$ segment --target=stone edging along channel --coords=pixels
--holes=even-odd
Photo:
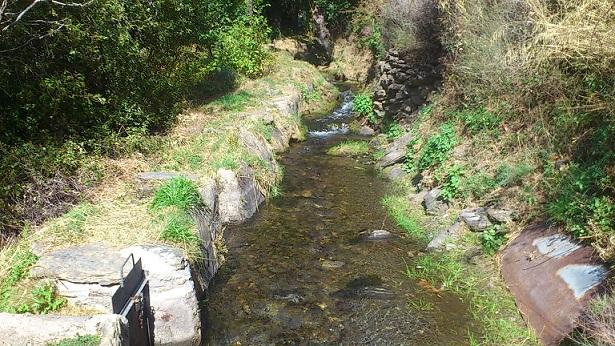
[[[111,314],[111,297],[120,285],[118,265],[131,253],[143,260],[143,267],[148,273],[152,309],[154,313],[155,344],[190,345],[200,345],[202,323],[198,304],[223,261],[220,246],[223,242],[224,225],[243,223],[254,215],[267,196],[267,186],[261,186],[257,180],[255,170],[243,162],[237,171],[221,168],[214,175],[203,182],[189,174],[165,172],[146,172],[138,174],[136,178],[137,186],[155,185],[177,177],[185,177],[198,183],[203,206],[193,213],[202,245],[202,263],[190,263],[181,250],[162,245],[137,245],[118,250],[100,242],[37,253],[39,259],[32,271],[33,277],[49,279],[56,283],[58,294],[77,306],[108,313],[80,317],[53,315],[22,315],[0,314],[0,345],[48,344],[80,336],[95,334],[101,336],[101,345],[120,345],[124,342],[126,331],[125,322],[119,316]],[[281,94],[268,101],[262,102],[262,106],[241,115],[247,119],[262,121],[272,129],[269,141],[262,135],[243,128],[239,130],[239,143],[252,155],[268,166],[275,173],[278,168],[275,155],[288,149],[292,140],[299,140],[302,135],[302,129],[297,117],[307,104],[303,102],[300,89],[297,84],[291,82],[281,90]],[[305,83],[310,90],[314,88],[315,80]],[[28,326],[16,333],[17,325]]]

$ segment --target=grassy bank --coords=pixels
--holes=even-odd
[[[0,249],[0,311],[44,313],[67,305],[52,300],[50,309],[27,308],[36,303],[39,282],[29,279],[29,268],[38,260],[31,250],[32,246],[47,251],[68,246],[94,242],[103,242],[117,248],[138,244],[167,244],[182,248],[193,261],[199,261],[200,241],[190,211],[202,201],[196,187],[210,180],[220,168],[237,171],[245,164],[254,170],[257,184],[270,196],[275,195],[283,173],[281,168],[264,162],[246,149],[240,140],[240,133],[247,130],[272,142],[273,125],[290,129],[297,139],[301,139],[301,115],[284,116],[270,102],[280,97],[295,94],[303,98],[304,111],[326,106],[338,93],[322,76],[316,68],[304,62],[296,61],[286,54],[275,54],[274,68],[267,76],[254,80],[245,80],[236,91],[204,104],[187,109],[179,118],[177,125],[167,135],[145,137],[141,143],[147,150],[137,151],[118,159],[99,159],[96,163],[104,173],[102,182],[87,191],[87,197],[61,216],[50,220],[39,227],[23,234],[21,238]],[[153,191],[140,185],[135,179],[139,172],[178,172],[186,178],[175,178],[162,185],[155,186]],[[309,103],[308,91],[312,98],[319,101]],[[80,313],[69,306],[67,312]]]
[[[468,304],[470,315],[481,333],[477,335],[469,332],[468,337],[471,345],[538,345],[537,339],[525,325],[516,307],[514,300],[500,278],[496,258],[489,254],[489,244],[477,233],[468,233],[459,240],[451,243],[452,247],[444,253],[419,253],[416,257],[408,259],[405,271],[408,278],[414,281],[424,281],[437,290],[454,293]],[[437,218],[426,216],[411,187],[398,184],[395,195],[389,195],[383,199],[383,204],[394,221],[407,232],[410,237],[426,244],[436,231],[447,227],[454,221],[449,218]],[[450,215],[455,214],[456,210],[452,210]]]

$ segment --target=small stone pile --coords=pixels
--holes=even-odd
[[[413,63],[408,59],[403,57],[395,50],[390,50],[382,61],[377,64],[377,71],[379,75],[379,81],[374,96],[374,108],[379,117],[387,117],[398,120],[407,119],[411,119],[416,116],[416,112],[426,101],[431,92],[437,89],[441,86],[441,67],[435,60],[433,64]]]

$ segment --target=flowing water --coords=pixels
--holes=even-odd
[[[357,345],[467,345],[468,325],[465,306],[455,297],[442,293],[413,281],[404,275],[406,264],[421,246],[409,238],[388,218],[380,202],[388,188],[372,166],[350,158],[328,156],[327,149],[350,137],[345,124],[351,115],[352,94],[345,92],[340,107],[327,117],[306,120],[310,133],[307,141],[293,145],[281,159],[285,172],[281,196],[262,206],[257,216],[248,223],[227,228],[228,261],[217,275],[209,293],[206,345]],[[368,240],[371,231],[385,229],[393,233],[393,238],[382,240]]]

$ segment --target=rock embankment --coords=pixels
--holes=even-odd
[[[378,84],[375,90],[374,97],[374,104],[375,110],[380,117],[386,117],[400,120],[404,119],[411,120],[415,117],[420,106],[424,105],[429,95],[441,86],[441,67],[438,61],[434,61],[433,64],[419,63],[415,63],[411,60],[400,55],[400,53],[394,50],[390,50],[383,60],[378,62],[377,69],[379,76]]]

